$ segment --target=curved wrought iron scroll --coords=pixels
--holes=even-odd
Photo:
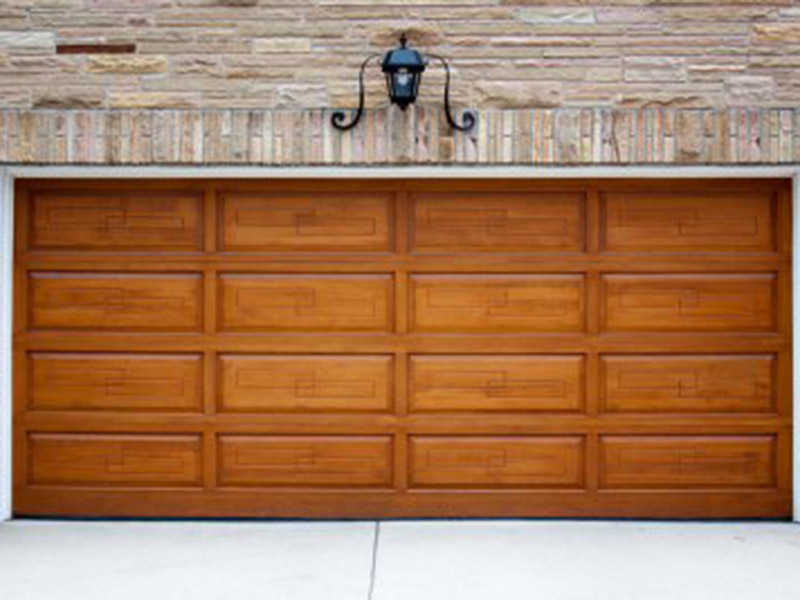
[[[359,75],[359,104],[355,115],[349,123],[344,122],[347,116],[345,110],[338,110],[333,113],[331,117],[331,122],[334,127],[341,131],[346,131],[351,129],[357,125],[363,115],[365,95],[364,82],[364,72],[369,62],[373,59],[382,56],[379,54],[370,54],[363,62],[360,68]]]
[[[476,122],[475,115],[470,111],[466,111],[463,115],[463,120],[461,124],[456,123],[451,111],[449,96],[450,80],[450,70],[447,61],[441,56],[430,54],[426,56],[440,61],[444,67],[445,71],[444,102],[445,114],[449,125],[454,129],[462,132],[466,132],[472,129]]]

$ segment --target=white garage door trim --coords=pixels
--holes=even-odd
[[[12,502],[12,394],[11,376],[13,319],[13,250],[14,236],[13,197],[14,179],[21,178],[234,178],[250,179],[289,178],[448,178],[472,179],[615,178],[793,178],[793,215],[800,215],[800,169],[796,167],[767,167],[759,166],[713,167],[641,166],[619,167],[527,167],[506,166],[424,167],[206,167],[202,166],[170,167],[43,166],[39,167],[0,167],[0,521],[11,518]],[[793,442],[794,490],[800,489],[800,429],[798,422],[800,405],[800,352],[793,352],[794,401],[794,437]],[[800,261],[793,260],[793,324],[800,324]],[[793,257],[800,257],[800,218],[795,217],[793,225]],[[800,494],[794,492],[793,519],[800,523]],[[795,326],[793,332],[794,348],[800,347],[800,327]]]

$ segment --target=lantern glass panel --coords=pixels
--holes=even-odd
[[[392,102],[399,105],[403,109],[415,102],[418,92],[419,84],[421,77],[421,73],[417,73],[402,68],[394,72],[390,72],[386,74],[387,86],[389,95]]]

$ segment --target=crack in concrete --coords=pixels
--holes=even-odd
[[[369,586],[367,600],[372,600],[374,591],[376,578],[377,558],[379,545],[380,531],[380,521],[376,521],[375,524],[374,534],[372,548],[370,575]]]

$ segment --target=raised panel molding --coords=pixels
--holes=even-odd
[[[605,249],[609,251],[713,252],[730,251],[768,252],[775,250],[774,195],[770,192],[721,194],[711,191],[702,193],[649,192],[633,193],[609,193],[603,195]]]
[[[605,327],[609,331],[689,332],[693,331],[724,332],[774,331],[777,323],[777,305],[776,276],[772,273],[752,274],[616,274],[603,276],[605,295]]]
[[[578,332],[584,328],[584,279],[582,275],[519,275],[513,274],[451,275],[424,275],[416,274],[411,277],[413,300],[412,326],[416,332],[463,332],[486,333],[521,332]]]
[[[32,433],[28,435],[29,455],[29,481],[30,485],[95,486],[133,486],[137,487],[200,486],[202,471],[201,443],[199,435],[131,434],[102,434]]]
[[[572,488],[583,485],[584,440],[581,436],[410,436],[411,458],[410,477],[412,487],[515,488],[551,488],[555,487]]]
[[[338,193],[333,192],[296,194],[284,193],[238,193],[224,192],[222,196],[222,247],[234,251],[388,251],[390,247],[391,195],[376,193]]]
[[[328,331],[388,331],[392,321],[390,314],[392,282],[391,275],[330,275],[222,274],[219,279],[220,325],[224,331],[272,331],[295,332]]]
[[[775,355],[726,356],[722,355],[627,355],[613,356],[602,356],[602,405],[606,412],[650,412],[655,413],[708,412],[713,413],[770,412],[775,410]]]
[[[470,356],[419,356],[411,356],[411,386],[410,403],[412,411],[427,412],[465,411],[476,412],[535,411],[571,412],[582,410],[584,401],[584,358],[580,356]]]
[[[221,486],[301,486],[324,487],[329,486],[386,487],[392,483],[392,442],[389,436],[280,436],[258,435],[221,435],[219,439],[219,481]]]
[[[107,353],[33,353],[28,357],[29,399],[28,405],[31,410],[96,410],[119,411],[198,411],[202,409],[202,355],[121,354]]]
[[[365,412],[387,411],[391,406],[393,377],[391,370],[394,361],[391,356],[325,355],[222,355],[219,359],[221,384],[218,407],[221,411],[244,412]]]
[[[420,252],[482,251],[495,252],[529,252],[546,251],[577,252],[583,250],[584,210],[584,194],[554,193],[460,193],[414,194],[413,248]]]
[[[173,193],[163,192],[147,194],[127,193],[102,193],[86,191],[66,193],[39,193],[34,195],[30,204],[31,218],[31,247],[38,249],[186,251],[202,249],[202,194]]]
[[[610,436],[601,436],[601,480],[605,488],[651,489],[656,488],[722,488],[745,487],[773,487],[776,482],[776,439],[774,435],[704,436],[644,436]]]
[[[202,323],[202,274],[176,274],[35,272],[30,274],[30,326],[35,329],[114,331],[197,331]]]

